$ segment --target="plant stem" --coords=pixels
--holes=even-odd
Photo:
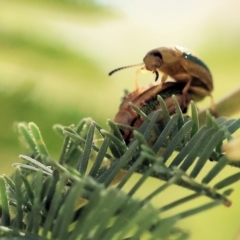
[[[216,103],[216,112],[218,115],[219,116],[224,116],[229,117],[240,112],[240,108],[239,104],[240,100],[240,87],[238,88],[232,92],[218,101]],[[201,111],[200,112],[198,118],[199,116],[199,121],[200,125],[203,125],[205,123],[206,115],[207,110],[210,111],[210,107],[206,108]]]

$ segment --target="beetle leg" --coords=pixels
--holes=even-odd
[[[161,87],[166,81],[168,77],[168,75],[167,74],[163,74],[161,78],[159,86]]]
[[[214,102],[213,97],[211,94],[212,93],[207,92],[206,95],[207,96],[211,97],[210,98],[211,103],[210,107],[210,111],[213,116],[217,117],[218,115],[216,111],[216,107]],[[182,92],[184,97],[186,97],[188,93],[188,92],[191,87],[192,78],[190,78],[184,88]]]
[[[182,91],[184,102],[184,103],[187,107],[188,100],[187,98],[188,96],[188,92],[190,88],[192,80],[192,78],[189,78],[189,79],[184,87]]]
[[[192,80],[192,78],[190,78],[187,82],[187,83],[184,87],[182,91],[183,94],[187,94],[187,93],[190,88]]]
[[[142,69],[140,68],[136,70],[135,75],[135,85],[136,91],[139,90],[140,86],[139,88],[139,73],[140,73]]]
[[[191,95],[192,93],[192,100],[196,102],[199,101],[201,101],[205,96],[209,96],[210,98],[210,105],[209,109],[211,113],[214,117],[218,117],[218,115],[216,109],[215,103],[213,97],[211,93],[205,89],[201,87],[195,86],[190,86],[190,90],[189,88]]]
[[[187,107],[188,102],[188,98],[189,90],[191,86],[192,78],[191,76],[185,73],[181,73],[179,74],[178,74],[174,76],[173,77],[176,82],[181,82],[186,84],[183,89],[182,92],[184,101],[184,105],[185,103]]]
[[[163,74],[162,79],[161,77],[161,82],[162,84],[165,83],[168,77],[168,75],[167,74]]]
[[[152,73],[145,68],[146,67],[142,67],[138,69],[137,69],[135,73],[135,87],[137,92],[140,88],[139,83],[139,73]]]
[[[211,103],[210,107],[210,111],[213,116],[217,118],[219,115],[217,114],[216,107],[215,103],[213,99],[213,97],[211,94],[209,95]]]

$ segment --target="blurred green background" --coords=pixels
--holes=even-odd
[[[62,140],[52,132],[52,124],[59,123],[64,125],[77,124],[82,117],[91,117],[103,127],[107,129],[106,122],[108,118],[113,119],[116,113],[125,88],[134,90],[134,75],[135,69],[130,69],[117,73],[110,78],[107,74],[110,70],[122,66],[141,62],[145,54],[151,49],[162,46],[176,44],[181,45],[193,50],[204,60],[211,70],[214,77],[215,89],[213,95],[216,100],[226,95],[240,85],[240,69],[239,65],[240,53],[240,16],[238,11],[240,4],[237,0],[208,1],[194,2],[189,0],[179,1],[169,1],[143,0],[135,1],[119,0],[115,1],[105,0],[100,1],[82,0],[48,0],[35,1],[25,0],[0,1],[0,107],[1,111],[0,124],[0,158],[2,162],[0,172],[7,174],[12,173],[11,163],[19,161],[17,156],[24,151],[19,145],[16,132],[14,132],[14,123],[21,121],[33,121],[39,126],[53,158],[59,155]],[[236,239],[240,230],[240,184],[234,184],[235,192],[231,197],[234,203],[231,208],[220,207],[183,221],[180,226],[191,231],[191,239]],[[177,187],[173,187],[153,203],[159,205],[166,203],[170,199],[190,193]],[[158,187],[159,181],[152,179],[137,196],[145,195],[152,188]],[[152,81],[152,75],[140,76],[141,85],[145,85]],[[232,174],[237,169],[229,168],[219,178]],[[197,105],[201,108],[209,105],[209,98]],[[208,200],[203,198],[198,203]]]

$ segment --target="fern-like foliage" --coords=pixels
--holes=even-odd
[[[240,128],[240,120],[220,118],[216,120],[208,113],[205,125],[200,127],[195,103],[191,103],[192,117],[184,117],[176,100],[173,95],[176,107],[176,114],[170,117],[162,98],[158,98],[161,105],[161,110],[153,112],[146,117],[141,110],[135,109],[146,119],[139,129],[126,128],[134,130],[134,139],[127,145],[122,137],[118,124],[108,120],[109,131],[102,129],[96,122],[88,118],[81,120],[77,126],[64,127],[58,124],[54,126],[54,130],[64,139],[59,159],[55,160],[51,157],[38,128],[34,123],[19,123],[18,128],[20,137],[31,152],[31,156],[22,155],[18,156],[25,162],[13,164],[17,169],[12,178],[4,175],[0,177],[1,204],[1,222],[0,233],[1,239],[58,239],[67,240],[83,239],[81,240],[139,239],[144,236],[149,239],[186,239],[188,234],[175,226],[176,222],[192,215],[219,205],[231,206],[231,202],[228,197],[233,190],[228,186],[239,180],[240,172],[226,177],[212,186],[211,182],[226,165],[232,164],[223,153],[221,146],[225,139],[231,139],[231,134]],[[168,204],[164,205],[159,208],[152,206],[151,202],[153,198],[162,193],[173,184],[193,190],[190,195],[176,200],[170,200]],[[143,199],[138,199],[133,196],[150,177],[154,177],[165,181],[159,187]],[[204,195],[212,201],[164,218],[165,212],[198,198]],[[135,172],[143,174],[138,182],[134,184],[128,192],[121,190]],[[200,181],[196,179],[208,160],[212,160],[212,167]],[[155,123],[160,115],[164,118],[160,123]]]

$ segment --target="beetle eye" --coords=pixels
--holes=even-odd
[[[161,66],[161,62],[157,60],[156,60],[154,65],[155,65],[156,68],[159,68]]]
[[[162,56],[160,52],[159,51],[156,51],[152,52],[152,55],[156,57],[160,57],[158,58],[162,59]]]

